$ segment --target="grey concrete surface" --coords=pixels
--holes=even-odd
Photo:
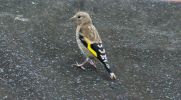
[[[0,0],[0,100],[85,100],[168,100],[181,100],[181,4],[155,0],[151,1],[152,0]],[[118,79],[114,81],[110,80],[105,70],[101,64],[97,63],[98,69],[96,70],[89,65],[86,65],[86,71],[70,66],[77,61],[82,61],[82,57],[75,41],[75,27],[68,19],[79,10],[88,11],[92,17],[94,25],[96,26],[103,40],[111,66],[116,74]]]

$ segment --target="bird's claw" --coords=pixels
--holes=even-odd
[[[77,60],[76,63],[77,64],[72,64],[72,66],[76,66],[82,69],[83,70],[85,70],[85,67],[83,67],[83,64],[78,64]]]
[[[110,73],[110,78],[115,80],[116,79],[116,75],[114,73]]]

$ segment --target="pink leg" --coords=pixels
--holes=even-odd
[[[85,67],[83,65],[87,63],[89,60],[89,58],[87,58],[84,60],[85,61],[80,64],[76,61],[76,64],[71,65],[74,66],[76,66],[81,68],[81,69],[85,70]]]
[[[88,62],[96,69],[97,69],[96,65],[93,60],[89,59]]]

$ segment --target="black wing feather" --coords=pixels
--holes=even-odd
[[[84,39],[84,37],[83,36],[79,34],[79,38],[84,46],[87,47],[87,45],[88,45]]]
[[[92,45],[91,43],[91,48],[97,53],[97,57],[99,60],[104,66],[109,73],[111,73],[112,72],[108,63],[108,61],[106,53],[104,48],[103,47],[102,43],[93,43]],[[83,36],[80,34],[79,33],[79,38],[84,46],[87,47],[88,45],[85,40]]]
[[[102,43],[93,43],[91,46],[92,49],[97,53],[97,57],[102,63],[105,67],[108,72],[111,73],[112,71],[110,69],[110,65],[109,67],[107,56],[104,48],[103,47]]]

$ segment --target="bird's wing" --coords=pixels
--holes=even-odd
[[[90,50],[90,53],[94,55],[96,57],[98,57],[98,53],[97,50],[94,50],[95,47],[94,45],[98,43],[93,43],[86,37],[80,34],[79,33],[79,38],[82,43],[87,49],[89,52]],[[92,48],[93,46],[94,48]]]
[[[91,42],[95,43],[99,43],[102,42],[100,37],[98,33],[96,27],[95,29],[94,25],[90,24],[92,25],[87,25],[81,26],[80,31],[79,29],[79,33],[81,33],[84,37],[88,38]]]
[[[108,72],[111,73],[110,67],[109,66],[108,61],[105,50],[103,47],[102,43],[93,43],[87,38],[80,34],[79,33],[79,38],[84,46],[90,51],[90,54],[91,52],[94,56],[95,57],[98,59],[99,59],[99,60],[105,67]]]

